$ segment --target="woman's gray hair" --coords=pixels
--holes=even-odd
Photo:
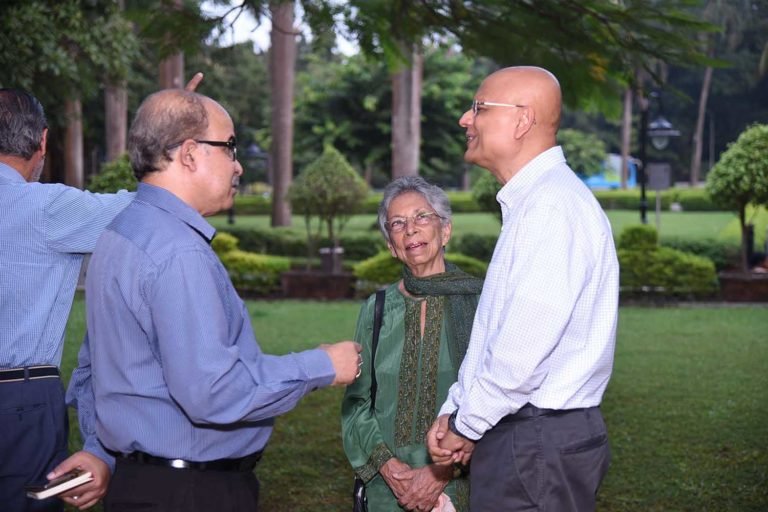
[[[22,89],[2,88],[0,92],[0,154],[20,157],[26,160],[30,160],[33,154],[40,149],[44,130],[48,127],[42,104],[30,93]]]
[[[450,202],[446,194],[440,187],[430,184],[425,180],[418,176],[404,176],[394,180],[384,189],[383,198],[378,208],[378,221],[380,229],[387,243],[391,242],[390,236],[386,226],[388,215],[388,211],[392,201],[401,194],[409,192],[415,192],[421,194],[429,204],[434,211],[440,216],[442,227],[451,223],[452,213]]]

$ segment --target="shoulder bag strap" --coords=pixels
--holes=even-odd
[[[381,329],[386,290],[380,290],[376,292],[373,329],[371,351],[371,384],[370,388],[371,392],[371,409],[374,409],[375,405],[377,386],[374,363],[379,337],[380,328]]]

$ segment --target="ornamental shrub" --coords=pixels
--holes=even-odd
[[[747,207],[752,206],[768,205],[768,125],[755,124],[746,129],[739,137],[735,143],[731,143],[707,176],[707,190],[714,202],[720,206],[732,211],[738,215],[741,229],[741,267],[743,272],[748,272],[748,230],[747,226],[750,222],[746,215]]]
[[[652,250],[658,247],[658,234],[655,228],[649,225],[635,225],[627,227],[621,232],[617,246],[621,249],[638,250]]]
[[[562,145],[563,151],[568,163],[572,170],[581,176],[591,176],[599,173],[603,170],[605,161],[607,157],[607,151],[605,142],[594,134],[574,129],[561,129],[557,135],[558,143]]]
[[[331,146],[326,146],[322,155],[307,166],[290,186],[288,193],[288,197],[295,212],[304,215],[307,229],[308,258],[315,256],[314,249],[322,231],[325,226],[328,239],[332,240],[334,248],[339,246],[339,236],[351,216],[359,212],[368,193],[368,186],[340,152]],[[317,229],[313,232],[311,225],[313,219],[317,219]]]
[[[617,251],[620,268],[620,284],[623,295],[652,292],[654,295],[680,297],[703,297],[711,295],[717,291],[717,277],[714,263],[707,258],[666,247],[659,247],[657,231],[652,226],[641,225],[627,227],[621,233]]]
[[[290,270],[290,262],[288,258],[246,252],[238,249],[238,241],[236,237],[228,233],[218,233],[212,242],[212,247],[226,268],[234,286],[243,292],[251,294],[264,295],[271,293],[280,288],[280,273]]]
[[[501,208],[495,197],[501,188],[501,185],[491,173],[485,173],[472,185],[472,196],[474,200],[478,205],[481,211],[486,212],[493,213],[500,222],[501,220]]]
[[[138,183],[133,173],[130,163],[129,158],[127,154],[122,154],[121,156],[110,162],[103,164],[99,173],[91,177],[86,188],[88,191],[99,193],[114,193],[120,190],[136,191]]]

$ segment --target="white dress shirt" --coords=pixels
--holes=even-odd
[[[497,197],[502,209],[502,228],[488,271],[473,326],[469,347],[458,376],[440,413],[449,414],[458,408],[456,428],[471,439],[479,439],[503,417],[516,412],[527,403],[546,409],[570,409],[595,406],[600,403],[612,370],[618,310],[619,270],[610,224],[592,193],[567,165],[561,147],[554,147],[539,155],[518,172],[499,192]]]

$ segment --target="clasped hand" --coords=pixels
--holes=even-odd
[[[407,510],[413,510],[423,512],[429,512],[436,506],[439,498],[445,487],[451,478],[452,472],[450,467],[430,465],[419,468],[412,468],[407,464],[392,457],[381,469],[381,475],[397,498],[399,504]]]
[[[434,463],[440,465],[460,464],[465,465],[469,463],[475,444],[473,441],[457,435],[450,431],[448,427],[448,421],[449,415],[445,414],[438,417],[428,432],[426,441],[429,453]]]

